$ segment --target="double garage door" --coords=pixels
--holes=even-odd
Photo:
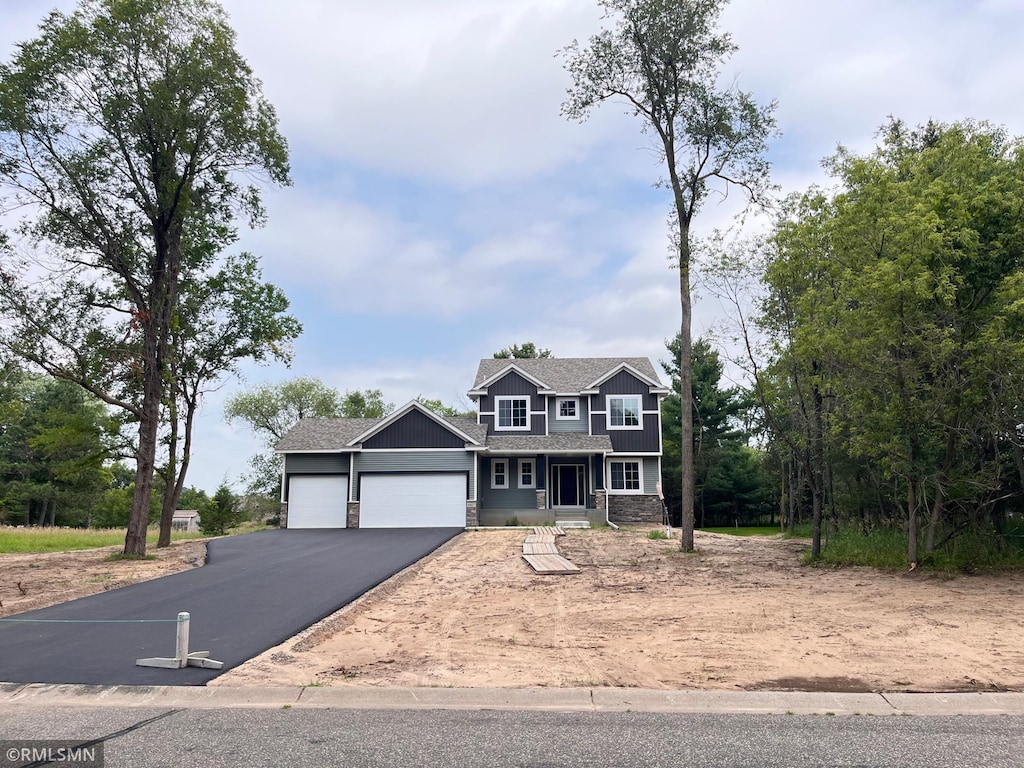
[[[464,527],[466,520],[466,474],[362,474],[360,491],[360,528],[441,527]],[[297,476],[289,478],[288,528],[340,528],[346,526],[347,512],[348,476]]]

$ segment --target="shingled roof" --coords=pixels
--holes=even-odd
[[[610,438],[606,435],[591,435],[580,433],[559,433],[548,435],[490,435],[487,439],[488,450],[498,453],[515,453],[519,452],[538,453],[605,453],[613,450]]]
[[[284,435],[275,447],[278,452],[316,451],[340,451],[346,448],[351,441],[383,421],[385,419],[345,418],[334,419],[303,419]],[[482,445],[486,437],[486,426],[477,424],[476,419],[468,417],[441,417],[441,419]]]
[[[557,393],[578,393],[609,372],[625,363],[653,381],[662,384],[659,375],[647,357],[626,357],[624,358],[559,358],[537,359],[484,359],[480,361],[473,389],[477,391],[482,383],[509,366],[514,365],[534,378],[543,382]]]

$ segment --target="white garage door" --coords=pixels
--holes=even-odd
[[[347,475],[326,475],[322,476],[299,476],[289,478],[288,514],[287,527],[291,529],[306,528],[344,528],[347,524]]]
[[[361,476],[360,495],[360,528],[434,527],[464,527],[466,523],[466,474],[366,474]]]

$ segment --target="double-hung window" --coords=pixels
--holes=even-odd
[[[535,488],[535,467],[533,459],[519,459],[519,488]]]
[[[521,430],[526,431],[530,429],[529,406],[529,397],[509,396],[498,396],[496,400],[497,413],[496,418],[496,430]]]
[[[641,400],[640,395],[627,395],[625,396],[608,396],[607,401],[608,429],[642,429]]]
[[[610,461],[610,486],[612,491],[632,491],[637,492],[641,491],[640,461]]]
[[[492,476],[491,481],[491,487],[495,489],[504,489],[509,487],[508,480],[508,459],[494,459],[491,463]]]

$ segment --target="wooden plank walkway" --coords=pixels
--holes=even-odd
[[[579,573],[580,569],[569,561],[557,554],[533,555],[523,554],[524,558],[539,575],[556,575],[574,573]]]
[[[557,536],[564,536],[565,532],[560,527],[542,526],[533,527],[533,533],[527,535],[523,545],[523,557],[536,573],[543,575],[553,575],[575,573],[579,573],[580,569],[568,560],[559,554],[555,543]]]
[[[523,555],[540,555],[553,554],[557,556],[558,552],[556,545],[552,542],[532,542],[528,541],[523,544]]]

